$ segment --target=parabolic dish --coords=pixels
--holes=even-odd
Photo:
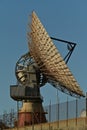
[[[41,22],[34,11],[32,13],[32,18],[30,26],[29,26],[31,30],[28,34],[29,46],[29,50],[31,55],[34,59],[38,66],[41,72],[45,75],[48,80],[48,82],[54,86],[55,87],[66,93],[76,97],[80,96],[84,96],[83,92],[80,88],[80,87],[75,79],[73,75],[66,64],[52,40],[45,29]]]

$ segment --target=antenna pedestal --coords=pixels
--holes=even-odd
[[[46,120],[45,114],[46,114],[48,113],[44,112],[43,105],[42,107],[43,98],[42,98],[38,89],[36,89],[36,87],[32,89],[29,87],[20,87],[17,85],[11,85],[10,88],[10,94],[11,98],[12,98],[17,101],[23,101],[23,104],[20,110],[18,110],[18,118],[17,125],[18,127],[22,127],[24,126],[36,124],[48,122]]]
[[[46,119],[45,114],[46,114],[43,109],[42,104],[42,102],[39,98],[38,102],[36,98],[36,101],[26,101],[28,102],[24,101],[23,104],[22,108],[19,110],[18,116],[19,114],[18,123],[18,127],[22,127],[27,125],[31,125],[35,124],[44,123],[46,122]]]

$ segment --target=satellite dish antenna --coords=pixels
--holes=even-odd
[[[52,38],[50,38],[47,32],[43,26],[41,22],[37,16],[35,12],[32,12],[32,21],[30,27],[32,32],[28,33],[29,47],[30,53],[31,55],[34,59],[38,67],[41,72],[41,73],[45,75],[47,79],[47,81],[55,87],[66,93],[76,97],[80,96],[84,96],[84,95],[73,75],[66,64],[59,52],[53,43]],[[72,47],[71,43],[68,47],[68,48],[70,51]],[[64,40],[60,40],[63,42],[64,42]]]
[[[86,110],[84,108],[81,112],[80,117],[86,117]]]
[[[11,86],[11,96],[13,99],[18,101],[21,100],[23,101],[23,106],[19,112],[19,116],[18,125],[20,126],[24,126],[24,124],[28,124],[27,125],[34,123],[39,123],[46,122],[46,120],[45,116],[46,112],[43,110],[42,103],[43,100],[40,94],[40,87],[43,87],[47,82],[51,84],[51,85],[65,93],[66,93],[72,96],[78,97],[82,96],[84,97],[83,91],[81,90],[79,85],[75,79],[73,75],[69,69],[66,63],[67,63],[69,59],[76,44],[66,41],[60,39],[56,39],[52,37],[50,37],[39,19],[34,11],[33,10],[31,17],[32,18],[30,26],[31,31],[28,34],[28,38],[29,52],[24,55],[17,61],[15,69],[15,73],[17,78],[18,84],[17,86]],[[53,40],[57,40],[63,42],[65,42],[69,44],[68,47],[69,52],[65,58],[63,59],[58,50],[55,46],[53,42]],[[65,63],[65,60],[68,55],[68,57]],[[25,113],[26,115],[27,118],[25,118]],[[33,120],[32,122],[32,118],[33,116]]]

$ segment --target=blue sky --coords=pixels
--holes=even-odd
[[[24,54],[28,51],[28,41],[27,39],[28,25],[30,17],[28,16],[32,13],[33,9],[37,14],[47,31],[49,35],[58,38],[71,41],[77,43],[77,45],[68,64],[68,65],[74,76],[84,92],[85,94],[87,90],[86,88],[87,82],[86,77],[87,79],[87,62],[86,58],[87,54],[87,1],[85,0],[72,0],[74,1],[69,0],[63,1],[65,0],[56,0],[52,1],[30,0],[29,1],[25,0],[0,0],[0,113],[3,113],[4,110],[10,111],[11,107],[16,109],[16,102],[11,99],[10,96],[10,85],[16,84],[15,69],[15,65],[20,56]],[[57,96],[56,95],[56,89],[52,87],[53,86],[47,84],[47,85],[42,88],[41,91],[42,95],[44,98],[44,105],[48,105],[50,101],[50,99],[52,103],[56,103]],[[58,91],[60,101],[66,101],[67,99],[67,95],[62,93]],[[66,48],[64,47],[61,52],[61,55],[65,50],[66,52]],[[60,44],[56,43],[57,47]],[[74,98],[68,97],[73,100],[74,100]]]

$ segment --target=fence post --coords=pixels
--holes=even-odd
[[[86,125],[87,123],[87,91],[86,93]]]
[[[49,130],[50,130],[50,126],[51,118],[51,101],[50,99],[49,110]]]
[[[51,122],[51,102],[50,100],[49,109],[49,122]]]
[[[66,106],[67,109],[67,113],[66,111],[67,117],[67,128],[68,126],[68,96],[67,98],[67,104],[66,102],[67,108]]]
[[[58,90],[57,91],[57,100],[56,109],[56,114],[57,112],[56,116],[57,124],[57,130],[59,127],[59,101]]]
[[[19,129],[19,101],[17,101],[17,130]]]
[[[78,111],[78,100],[76,98],[76,125],[77,127],[77,123]]]

